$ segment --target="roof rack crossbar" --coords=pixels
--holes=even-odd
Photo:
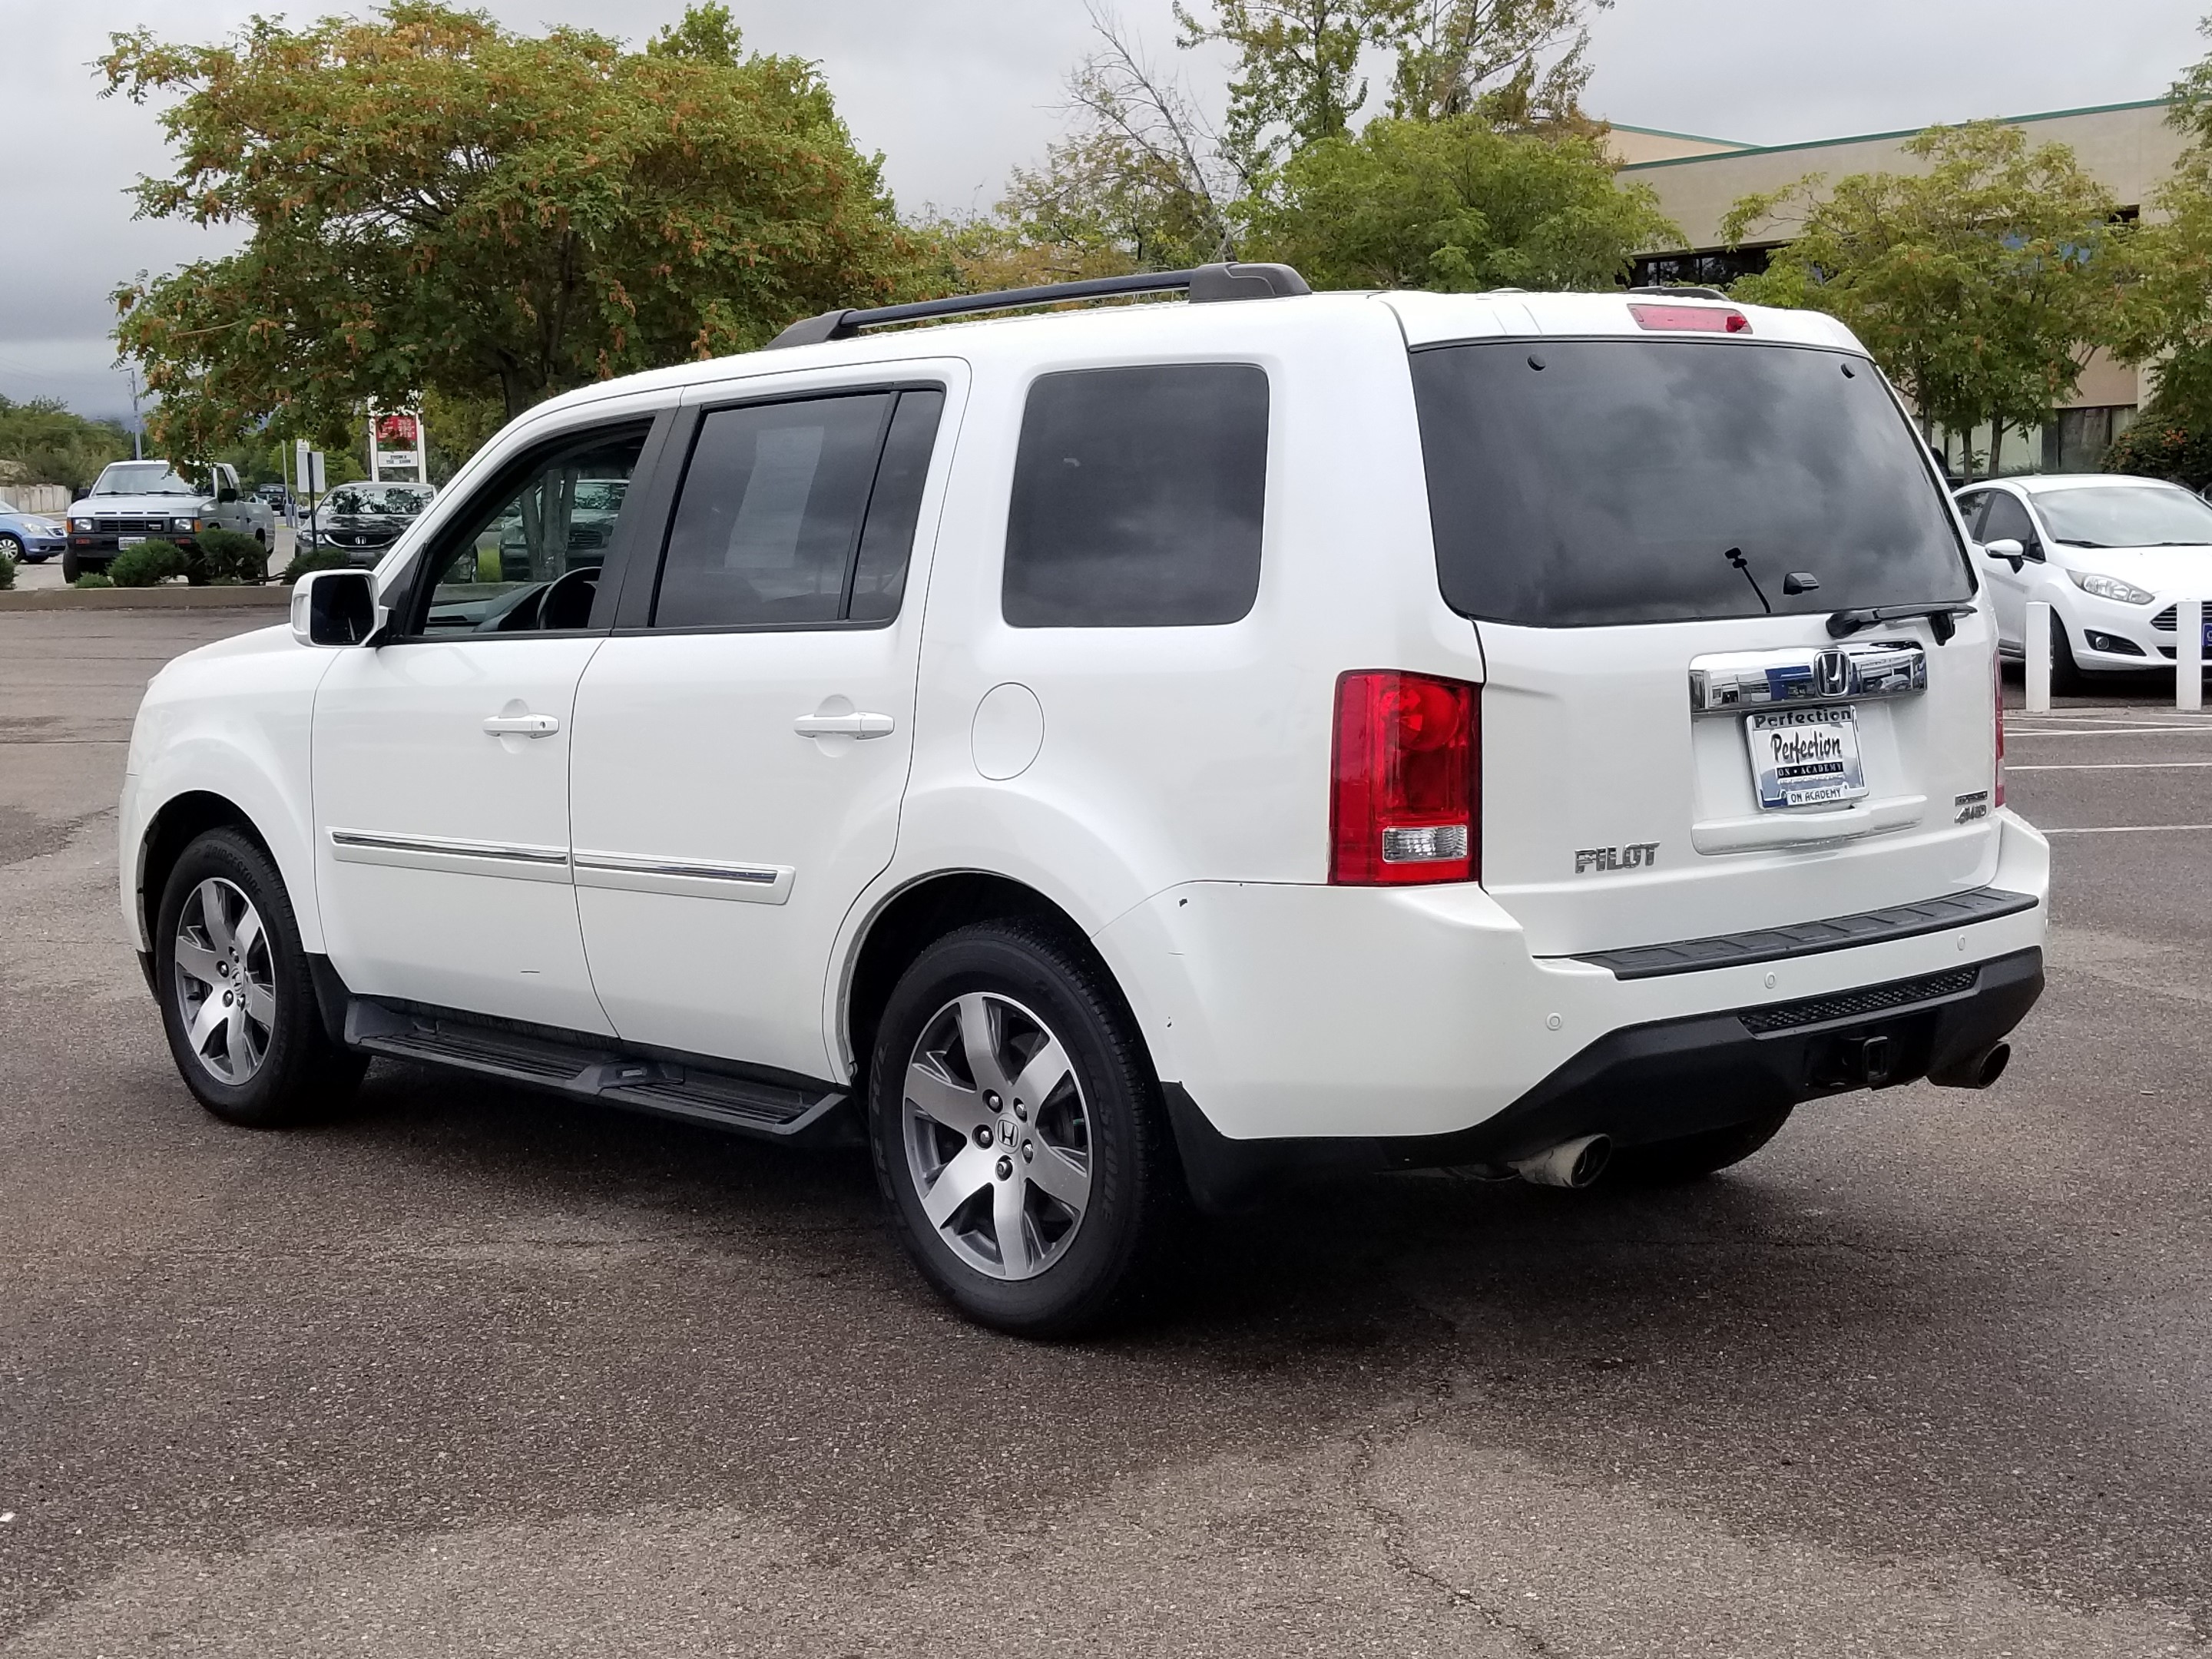
[[[793,323],[769,343],[769,349],[854,337],[864,329],[938,318],[1144,294],[1183,292],[1192,304],[1301,295],[1312,291],[1297,272],[1285,264],[1218,263],[1182,270],[1141,273],[933,300],[873,308],[834,310]]]

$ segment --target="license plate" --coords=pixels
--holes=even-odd
[[[143,536],[118,536],[118,550],[128,548],[143,544],[147,538]]]
[[[1759,805],[1768,810],[1836,803],[1862,798],[1869,793],[1863,779],[1855,710],[1850,704],[1819,708],[1762,711],[1746,715],[1746,738]]]

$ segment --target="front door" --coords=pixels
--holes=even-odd
[[[332,964],[353,991],[591,1032],[609,1030],[585,966],[569,866],[569,774],[576,685],[605,634],[592,625],[599,571],[648,423],[567,434],[507,465],[440,532],[383,644],[343,653],[319,687],[313,714],[313,767],[319,900]]]
[[[830,950],[849,908],[892,856],[909,755],[921,608],[908,567],[936,499],[931,462],[947,395],[943,384],[909,384],[708,408],[697,420],[647,624],[610,639],[586,671],[576,704],[574,799],[576,891],[593,982],[618,1034],[628,1042],[738,1060],[811,1078],[835,1075],[822,1018]]]
[[[2016,571],[2009,561],[1984,557],[1979,569],[1989,583],[2002,645],[2010,653],[2023,648],[2027,594],[2042,576],[2043,550],[2028,512],[2018,499],[2004,489],[1990,490],[1985,514],[1982,517],[1978,540],[1985,547],[1990,542],[2008,538],[2019,541],[2028,557]]]

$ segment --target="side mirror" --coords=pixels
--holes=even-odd
[[[239,499],[239,493],[235,489],[225,487],[218,490],[216,498],[218,504],[228,504],[236,502]]]
[[[2000,538],[1984,545],[1984,556],[1992,561],[2002,561],[2008,563],[2016,574],[2022,569],[2027,556],[2026,549],[2021,542],[2014,538]]]
[[[295,586],[290,608],[290,625],[295,639],[304,645],[330,647],[354,646],[365,643],[381,630],[389,613],[378,602],[374,572],[361,569],[342,568],[311,572],[301,577]]]

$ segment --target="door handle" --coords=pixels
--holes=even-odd
[[[549,714],[496,715],[484,719],[482,730],[487,734],[496,737],[516,736],[538,738],[556,734],[561,729],[558,717]]]
[[[803,737],[849,736],[860,739],[879,738],[892,733],[896,722],[890,715],[876,713],[854,713],[833,715],[817,714],[799,716],[793,722],[793,730]]]

